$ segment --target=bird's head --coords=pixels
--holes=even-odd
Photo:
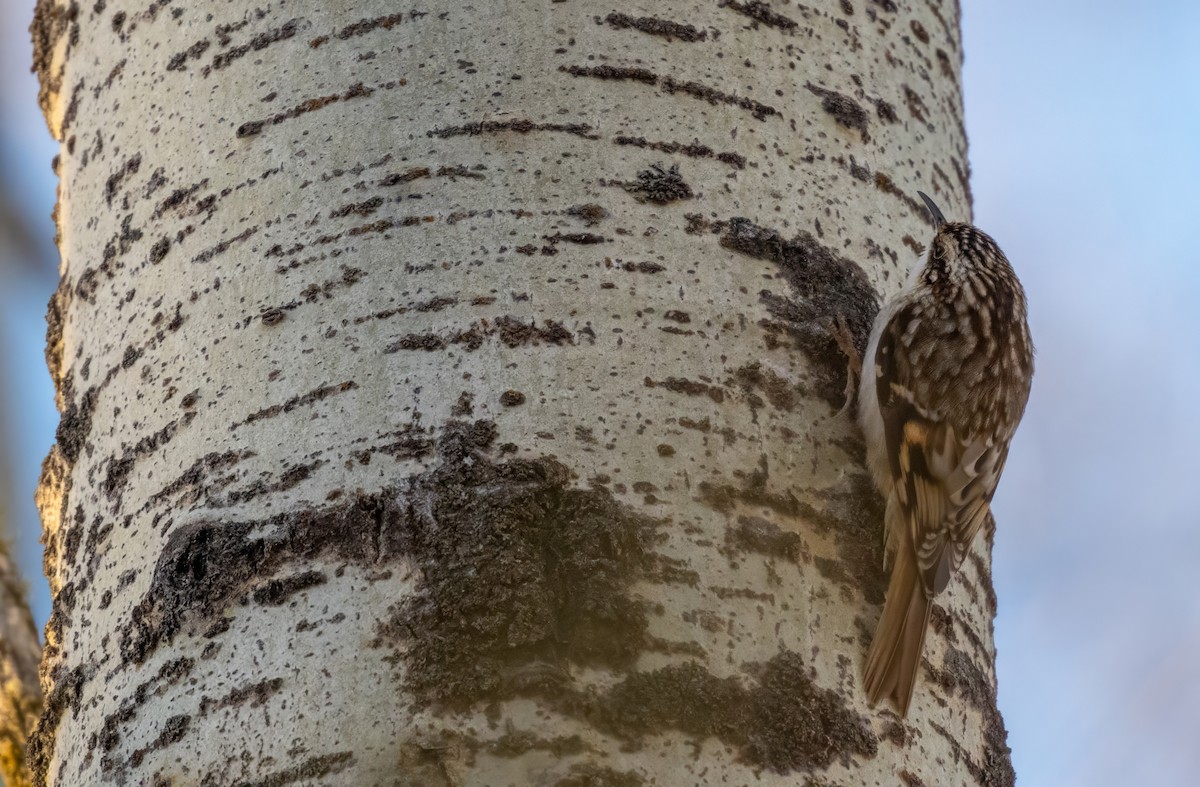
[[[956,280],[973,274],[1004,273],[1012,277],[1011,266],[996,243],[990,236],[968,223],[947,221],[941,211],[929,196],[922,192],[917,192],[925,203],[937,228],[936,233],[930,245],[925,266],[924,276],[930,284]]]

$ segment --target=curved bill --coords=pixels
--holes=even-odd
[[[918,195],[922,198],[937,226],[940,227],[948,222],[945,218],[940,210],[930,197],[923,192],[917,191]]]

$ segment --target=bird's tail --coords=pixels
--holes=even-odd
[[[906,716],[911,699],[921,658],[930,609],[930,605],[920,581],[915,559],[910,550],[901,546],[896,554],[884,608],[867,657],[864,678],[866,691],[870,704],[875,705],[881,698],[891,696],[901,716]]]

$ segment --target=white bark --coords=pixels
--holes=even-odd
[[[1001,784],[1012,779],[995,700],[987,559],[974,560],[943,603],[910,719],[864,706],[860,664],[882,597],[880,516],[851,417],[843,414],[845,348],[863,346],[878,290],[896,287],[929,229],[910,193],[922,186],[958,217],[970,213],[961,112],[957,7],[933,2],[618,2],[435,3],[411,9],[380,1],[192,4],[107,2],[66,7],[42,0],[34,30],[48,122],[63,142],[59,217],[64,279],[50,311],[51,365],[65,417],[41,489],[54,608],[43,666],[50,700],[32,748],[38,777],[51,784],[793,784],[807,770],[821,783]]]

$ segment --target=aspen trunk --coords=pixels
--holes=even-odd
[[[910,719],[864,704],[860,665],[883,598],[881,507],[862,466],[862,440],[844,406],[849,358],[862,351],[879,293],[897,287],[931,230],[912,192],[924,187],[955,217],[970,215],[956,3],[846,0],[825,3],[498,1],[401,7],[388,2],[40,3],[33,31],[47,121],[64,145],[59,164],[62,282],[49,310],[48,356],[64,417],[40,487],[54,608],[42,666],[48,704],[30,747],[37,780],[51,784],[639,785],[732,784],[1010,784],[1013,777],[995,697],[991,588],[983,547],[939,605]]]

